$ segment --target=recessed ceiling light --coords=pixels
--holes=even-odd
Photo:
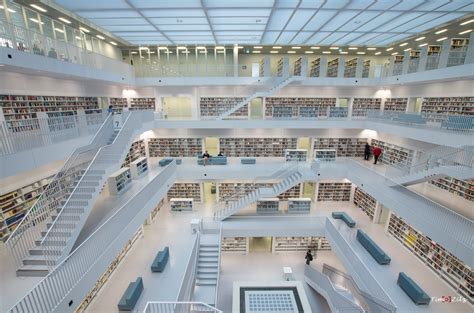
[[[168,48],[166,47],[158,47],[158,50],[168,50]]]
[[[460,24],[462,26],[469,24],[473,22],[474,22],[474,19],[473,19],[466,21]]]
[[[8,12],[12,13],[16,13],[16,11],[12,9],[8,8],[7,7]],[[0,5],[0,9],[2,9],[3,11],[4,7],[3,5],[2,5]]]
[[[3,67],[4,65],[5,64],[0,64],[0,67]]]
[[[352,50],[356,50],[359,48],[355,47],[350,47],[347,49]]]
[[[317,50],[321,48],[319,47],[315,47],[317,46],[309,48],[315,50]]]
[[[202,54],[207,54],[207,50],[203,50],[201,51],[198,52]]]
[[[110,41],[110,45],[111,44],[115,46],[117,45],[117,43],[113,41]]]
[[[245,47],[241,46],[237,46],[238,49],[243,49]]]
[[[260,46],[254,46],[254,49],[261,49],[264,47]]]
[[[169,50],[167,50],[163,53],[168,54],[173,54],[173,51]]]
[[[335,50],[339,49],[339,47],[330,47],[331,50]]]
[[[55,29],[57,32],[64,33],[64,30],[63,30],[59,28],[55,28]]]
[[[177,46],[177,50],[186,50],[187,48],[183,46],[179,46],[178,48]]]
[[[420,37],[416,39],[415,40],[415,41],[419,41],[424,39],[427,37],[422,36],[424,37]]]
[[[443,37],[436,40],[437,41],[442,41],[447,39],[449,37]]]
[[[261,51],[254,51],[256,50],[252,51],[252,53],[257,54],[261,53]]]
[[[47,12],[47,10],[35,4],[30,4],[30,6],[42,12]]]
[[[443,29],[441,30],[440,30],[436,32],[435,33],[435,34],[439,34],[443,33],[447,31],[447,29]]]
[[[380,50],[379,52],[376,52],[375,55],[380,55],[381,54]]]
[[[366,49],[372,51],[378,49],[376,48],[370,47]]]
[[[138,54],[138,52],[136,51],[132,51],[131,54]]]
[[[364,52],[357,52],[358,55],[364,55],[366,53]]]
[[[386,51],[390,51],[393,50],[393,47],[386,49]]]
[[[35,23],[40,24],[39,20],[38,20],[34,18],[29,18],[29,20],[33,21]],[[45,23],[40,23],[43,24]]]
[[[343,54],[348,54],[348,52],[346,51],[341,51],[338,53]]]
[[[205,49],[207,48],[204,46],[197,46],[196,49],[202,49],[200,50]]]
[[[150,51],[147,53],[151,54],[155,54],[155,51]]]
[[[140,47],[137,49],[142,50],[149,50],[149,48],[147,47]]]
[[[321,53],[326,54],[331,54],[331,52],[329,51],[324,51]]]
[[[459,35],[462,35],[468,33],[472,31],[471,29],[467,30],[466,30],[459,33]]]
[[[61,17],[58,18],[58,19],[63,22],[69,24],[71,24],[71,20],[70,22],[68,19]]]
[[[280,52],[273,50],[269,52],[272,54],[275,54]]]
[[[225,49],[225,47],[223,46],[217,46],[214,48],[219,49]]]
[[[289,51],[286,53],[290,54],[294,54],[297,52],[295,51]]]
[[[413,49],[411,48],[406,48],[408,49],[404,49],[404,51],[409,51]]]
[[[420,44],[419,47],[422,47],[428,45],[428,43],[423,43],[425,44]]]
[[[312,54],[315,52],[313,51],[305,51],[306,54]]]
[[[106,40],[104,39],[106,38],[100,35],[96,35],[96,37],[102,40]]]
[[[271,48],[275,49],[280,49],[283,47],[279,46],[275,46]]]
[[[82,40],[82,38],[78,36],[76,36],[74,37],[78,40]]]
[[[297,46],[293,47],[291,48],[293,49],[301,49],[301,47]]]
[[[78,28],[84,32],[88,33],[91,32],[87,29],[83,27],[80,27]]]
[[[406,42],[399,45],[401,47],[408,45],[408,43]]]
[[[395,52],[390,55],[394,56],[392,55],[397,55],[398,53],[399,52]]]

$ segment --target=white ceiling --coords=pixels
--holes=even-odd
[[[271,44],[385,46],[436,26],[474,12],[474,2],[470,0],[53,0],[58,4],[85,18],[134,45],[227,44]]]

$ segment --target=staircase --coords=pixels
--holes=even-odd
[[[249,103],[254,99],[258,97],[266,97],[270,96],[277,91],[283,88],[291,83],[295,81],[300,81],[305,78],[303,78],[300,76],[291,76],[283,78],[277,84],[267,91],[257,92],[245,98],[241,101],[237,103],[232,107],[225,112],[219,115],[216,119],[221,120],[226,118],[235,112]]]
[[[289,189],[299,183],[303,181],[303,175],[299,172],[297,168],[290,168],[284,172],[284,176],[283,180],[269,188],[265,187],[259,188],[250,192],[243,196],[231,201],[224,201],[224,207],[215,210],[214,215],[214,220],[219,220],[221,221],[236,213],[238,211],[244,208],[262,198],[275,197]]]

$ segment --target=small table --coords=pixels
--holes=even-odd
[[[200,232],[201,224],[201,219],[193,219],[190,221],[191,229],[193,234],[198,232],[199,230]]]
[[[293,276],[292,269],[291,267],[283,267],[284,279],[287,281],[293,280]]]

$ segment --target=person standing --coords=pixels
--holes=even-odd
[[[310,262],[313,261],[313,257],[311,253],[311,250],[308,250],[305,257],[306,263],[306,265],[310,265]]]
[[[113,105],[109,105],[108,110],[107,108],[107,112],[110,114],[113,113]]]
[[[364,160],[369,160],[370,156],[370,152],[371,148],[369,144],[367,142],[365,146],[364,156]]]
[[[373,150],[374,160],[374,164],[377,164],[377,161],[380,156],[382,152],[381,148],[377,146],[375,146]]]

